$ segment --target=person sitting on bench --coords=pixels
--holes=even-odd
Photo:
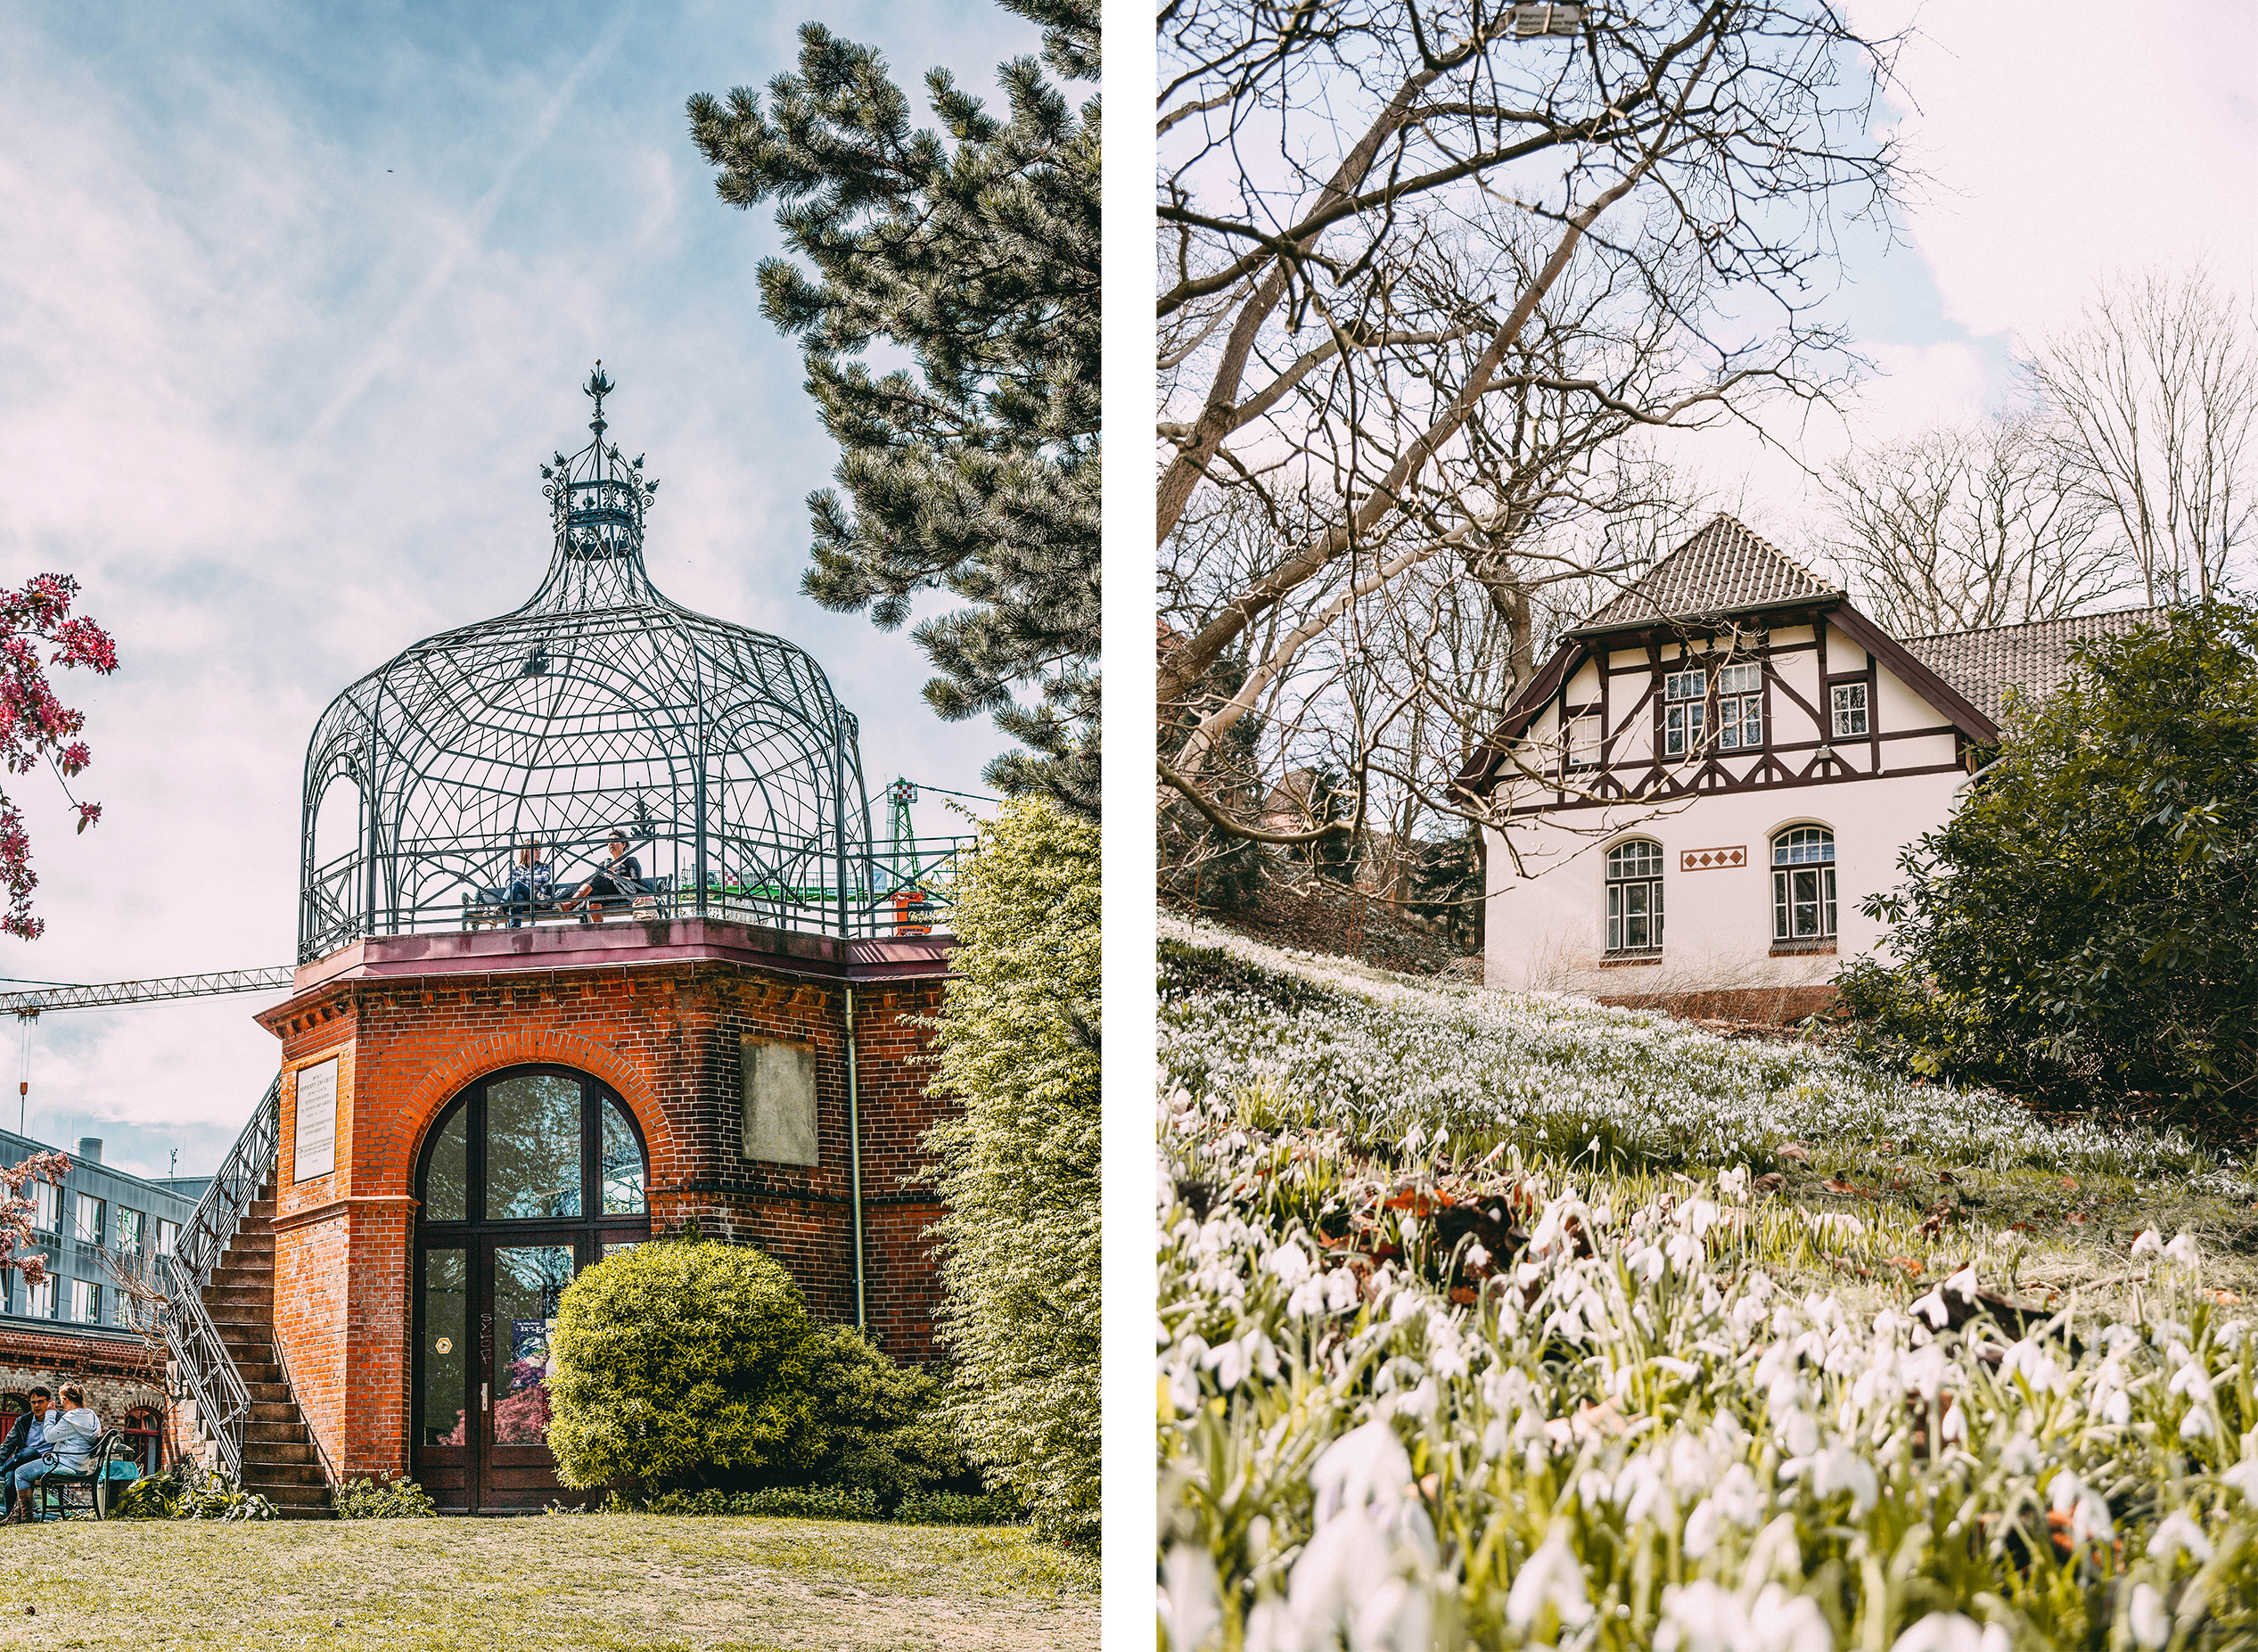
[[[541,858],[539,843],[530,842],[519,850],[517,859],[502,888],[480,891],[481,900],[506,907],[510,912],[509,927],[521,927],[524,917],[533,906],[548,901],[553,894],[553,875],[549,864]]]
[[[98,1416],[86,1405],[82,1387],[71,1382],[61,1385],[61,1409],[48,1421],[45,1435],[45,1453],[53,1456],[52,1463],[45,1455],[23,1463],[8,1476],[15,1505],[4,1524],[22,1524],[33,1519],[31,1485],[50,1473],[86,1474],[103,1431]]]
[[[577,905],[582,907],[581,923],[602,922],[605,901],[628,900],[645,892],[639,861],[628,852],[628,841],[623,834],[615,832],[607,841],[611,860],[571,895],[558,902],[559,910],[571,910]]]
[[[25,1462],[42,1458],[45,1450],[45,1428],[53,1400],[52,1392],[43,1385],[32,1388],[29,1393],[29,1409],[16,1418],[4,1445],[0,1445],[0,1478],[4,1478]]]

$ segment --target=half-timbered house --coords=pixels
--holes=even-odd
[[[1490,834],[1487,973],[1493,984],[1569,990],[1709,1014],[1776,1018],[1815,1008],[1843,957],[1878,948],[1883,928],[1860,910],[1864,897],[1897,883],[1901,851],[1946,820],[1997,743],[2007,694],[2043,695],[2063,680],[2074,643],[2147,618],[2144,609],[1933,637],[1896,638],[1848,601],[1844,592],[1722,514],[1564,637],[1460,778],[1509,823]]]

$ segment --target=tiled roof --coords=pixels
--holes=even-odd
[[[1578,630],[1603,629],[1652,621],[1724,617],[1739,611],[1797,598],[1832,596],[1840,592],[1730,516],[1720,514],[1626,590],[1584,621]]]
[[[2142,608],[2011,626],[1903,639],[1906,650],[1947,681],[1996,723],[2001,719],[2005,692],[2014,686],[2033,701],[2052,692],[2068,678],[2071,652],[2079,641],[2120,634],[2164,614],[2164,610]]]

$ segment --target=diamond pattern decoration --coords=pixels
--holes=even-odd
[[[1737,867],[1747,863],[1746,846],[1724,847],[1682,851],[1680,856],[1681,871],[1689,871]]]

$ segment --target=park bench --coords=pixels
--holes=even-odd
[[[576,921],[583,916],[579,907],[566,912],[560,904],[587,878],[581,875],[568,884],[558,885],[548,899],[506,901],[481,900],[469,892],[463,895],[464,927],[468,930],[503,925],[514,916],[526,925],[546,920]],[[670,875],[642,879],[642,892],[633,896],[592,898],[589,905],[611,913],[623,912],[633,918],[670,916],[674,880]]]
[[[53,1467],[58,1459],[51,1451],[44,1456],[51,1470],[31,1486],[33,1519],[39,1521],[62,1519],[90,1513],[96,1520],[107,1518],[123,1488],[142,1476],[137,1444],[122,1431],[114,1428],[104,1431],[98,1438],[85,1471],[65,1471]]]

